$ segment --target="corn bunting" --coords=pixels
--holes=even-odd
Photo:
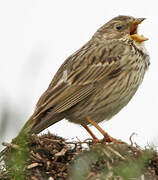
[[[120,111],[123,107],[127,105],[137,90],[143,79],[146,71],[149,65],[149,56],[144,46],[144,42],[148,38],[137,34],[138,25],[146,18],[136,18],[129,16],[118,16],[109,21],[96,31],[92,38],[76,52],[66,59],[57,72],[47,89],[40,98],[33,114],[23,128],[29,128],[31,133],[38,133],[55,123],[65,118],[71,122],[82,125],[94,139],[98,139],[86,125],[91,124],[97,128],[103,135],[105,140],[110,142],[114,140],[97,124],[104,120],[108,120]]]

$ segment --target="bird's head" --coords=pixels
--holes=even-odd
[[[141,22],[145,20],[145,18],[134,18],[130,16],[117,16],[105,24],[99,29],[98,30],[94,36],[96,36],[100,37],[104,39],[120,39],[126,37],[127,39],[127,37],[134,40],[135,41],[140,43],[145,41],[148,40],[146,37],[137,34],[138,32],[138,26]]]

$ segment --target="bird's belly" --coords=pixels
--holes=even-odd
[[[108,99],[105,101],[103,100],[102,106],[100,105],[96,106],[93,114],[92,117],[96,122],[100,122],[104,120],[107,120],[111,118],[116,114],[125,106],[126,106],[131,99],[135,93],[137,89],[138,88],[135,88],[130,90],[130,89],[119,95],[115,94],[111,95],[114,97]]]
[[[86,121],[86,117],[90,117],[98,123],[104,120],[108,120],[109,119],[120,111],[130,100],[134,94],[136,90],[131,90],[131,91],[124,93],[122,93],[124,94],[119,96],[116,94],[111,94],[111,97],[107,98],[106,100],[102,99],[98,99],[100,103],[96,103],[94,107],[94,102],[96,102],[97,101],[92,101],[92,98],[87,99],[87,101],[84,101],[79,103],[70,110],[67,114],[66,119],[67,119],[72,122],[79,124],[88,124],[88,121]],[[128,92],[128,96],[127,94]]]
[[[111,94],[111,97],[107,98],[106,100],[102,99],[99,99],[99,103],[97,104],[96,102],[95,107],[92,101],[91,103],[87,98],[87,102],[84,101],[82,105],[82,102],[81,102],[70,110],[67,114],[66,117],[69,121],[79,124],[88,124],[88,121],[86,121],[86,117],[89,117],[96,121],[98,123],[104,120],[108,120],[109,119],[119,112],[124,106],[126,106],[135,93],[137,88],[133,89],[132,89],[125,92],[121,95],[118,96],[117,94]]]

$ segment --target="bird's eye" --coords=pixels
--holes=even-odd
[[[116,29],[119,30],[123,29],[122,28],[122,25],[118,24],[117,26],[116,24]]]

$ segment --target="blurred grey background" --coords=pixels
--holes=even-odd
[[[65,59],[90,39],[93,34],[99,27],[112,18],[118,15],[131,15],[137,17],[147,17],[140,27],[140,34],[144,34],[150,40],[145,44],[151,56],[151,66],[145,77],[144,81],[135,96],[126,108],[125,108],[110,121],[101,123],[101,126],[110,134],[116,138],[129,142],[129,136],[134,132],[139,134],[132,139],[142,146],[148,143],[158,145],[157,139],[158,135],[157,126],[158,88],[158,83],[157,79],[158,75],[157,45],[158,39],[157,31],[158,23],[158,19],[157,2],[153,0],[147,1],[139,0],[128,1],[122,0],[117,1],[113,0],[109,1],[101,0],[69,0],[65,1],[59,0],[8,0],[4,1],[0,1],[0,142],[5,141],[10,142],[17,134],[29,117],[33,111],[37,100],[47,87],[58,68]],[[89,137],[86,131],[79,126],[65,121],[62,121],[49,128],[49,131],[69,139],[77,137],[82,140]],[[92,127],[92,128],[100,139],[101,135]]]

